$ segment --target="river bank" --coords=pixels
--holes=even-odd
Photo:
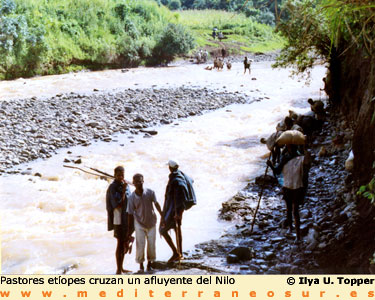
[[[314,134],[310,148],[313,160],[309,175],[309,187],[304,203],[300,209],[302,242],[296,243],[296,234],[284,226],[286,218],[286,207],[282,199],[281,188],[272,176],[260,176],[223,204],[219,214],[220,219],[234,223],[232,227],[218,239],[199,244],[195,253],[185,253],[194,261],[198,259],[205,266],[216,269],[217,273],[248,274],[363,274],[374,273],[374,269],[369,260],[372,256],[372,248],[367,246],[373,242],[374,229],[369,228],[364,232],[365,223],[369,217],[367,208],[356,205],[356,190],[351,173],[345,170],[345,161],[349,155],[353,131],[343,117],[336,114],[327,117],[321,132]],[[253,217],[261,190],[264,186],[263,196],[253,232],[251,232]]]

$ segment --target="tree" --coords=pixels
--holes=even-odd
[[[188,32],[185,29],[182,25],[178,24],[173,24],[169,23],[164,30],[161,35],[153,50],[153,58],[151,63],[155,64],[161,63],[165,63],[167,64],[172,61],[177,55],[181,55],[185,54],[193,48],[194,48],[194,39],[192,35]]]
[[[180,0],[171,0],[168,6],[171,10],[177,10],[181,8],[181,4]]]

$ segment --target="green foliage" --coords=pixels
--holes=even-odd
[[[170,23],[166,27],[162,33],[156,45],[153,50],[153,55],[151,63],[168,63],[172,61],[177,55],[181,55],[191,50],[194,46],[194,39],[192,35],[187,31],[185,29],[182,25],[178,24],[174,24]]]
[[[168,7],[172,10],[177,10],[181,8],[181,4],[180,0],[171,0],[169,3]]]
[[[273,28],[264,24],[260,24],[242,14],[231,12],[212,10],[185,10],[179,12],[180,17],[179,19],[182,24],[191,29],[197,41],[198,47],[219,47],[212,38],[212,29],[216,27],[225,34],[228,39],[222,40],[231,53],[251,52],[266,52],[281,48],[284,42],[280,36],[274,33]]]
[[[0,78],[7,79],[15,76],[28,75],[34,75],[34,70],[38,68],[42,61],[42,57],[48,48],[45,42],[45,31],[38,23],[36,19],[31,17],[28,15],[20,15],[16,13],[16,4],[11,0],[2,0],[0,8],[1,13],[0,17]]]
[[[113,67],[136,66],[151,59],[153,48],[159,39],[160,34],[169,22],[176,20],[175,15],[164,7],[159,7],[155,1],[149,0],[56,0],[52,1],[40,0],[0,0],[0,79],[9,79],[21,76],[28,76],[61,73],[83,68],[98,69]]]
[[[277,29],[288,41],[281,53],[277,63],[274,65],[283,67],[292,65],[296,66],[298,72],[304,72],[310,69],[316,60],[330,61],[332,53],[339,55],[344,52],[350,47],[365,48],[370,56],[375,54],[375,3],[370,0],[364,0],[360,1],[352,0],[286,0],[282,7],[283,14]]]
[[[194,11],[172,12],[161,3],[167,4],[175,9],[179,8],[182,0],[164,0],[159,2],[150,0],[42,0],[0,0],[0,79],[9,79],[20,77],[61,73],[87,68],[92,69],[99,69],[129,66],[137,66],[141,64],[156,64],[169,62],[177,55],[183,55],[192,49],[194,38],[201,45],[218,46],[210,40],[213,26],[217,26],[234,43],[241,38],[241,43],[235,46],[245,49],[249,43],[253,49],[271,49],[266,42],[271,41],[273,45],[280,44],[280,39],[272,33],[272,28],[257,23],[251,18],[231,12],[209,11],[200,12]],[[210,3],[218,6],[226,5],[232,1],[217,0]],[[189,27],[189,31],[185,30],[182,26]]]
[[[201,10],[208,9],[220,10],[224,10],[232,12],[244,13],[247,17],[251,17],[253,20],[263,24],[274,25],[276,13],[275,8],[275,0],[266,1],[264,0],[182,0],[182,9],[197,9]],[[280,5],[282,0],[276,0],[278,9]]]
[[[357,195],[360,195],[368,199],[371,203],[375,205],[375,178],[374,178],[366,185],[364,185],[360,187],[357,193]]]

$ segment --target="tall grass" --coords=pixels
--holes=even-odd
[[[231,12],[212,10],[187,10],[179,12],[179,22],[191,29],[195,36],[199,47],[205,47],[222,46],[218,42],[213,40],[211,36],[213,27],[217,27],[227,38],[223,42],[227,48],[233,51],[246,52],[265,52],[281,48],[283,45],[283,39],[275,33],[272,27],[267,25],[258,23],[242,14]]]

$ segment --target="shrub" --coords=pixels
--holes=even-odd
[[[168,64],[170,62],[178,55],[186,54],[189,51],[194,47],[194,39],[192,35],[188,32],[185,29],[182,25],[178,24],[173,24],[169,23],[166,27],[160,37],[153,50],[153,55],[151,63],[156,64],[164,63]]]
[[[168,6],[171,10],[177,10],[181,8],[181,4],[180,0],[171,0]]]

